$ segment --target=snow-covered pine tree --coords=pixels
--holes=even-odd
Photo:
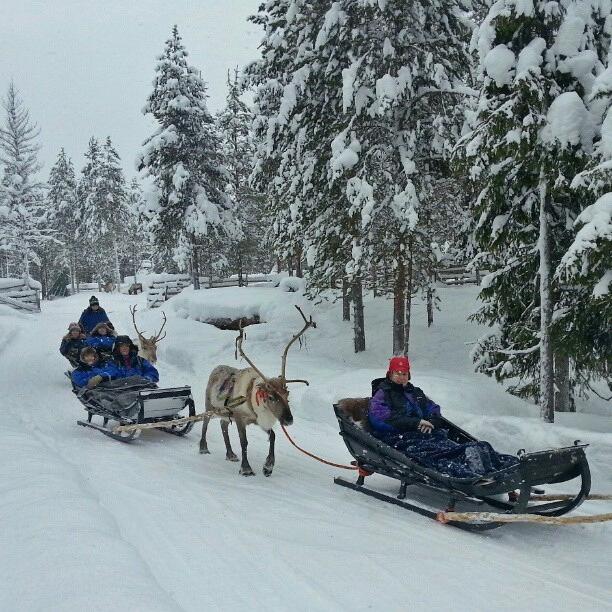
[[[241,98],[242,84],[237,68],[231,76],[228,70],[226,104],[217,117],[217,126],[222,138],[224,157],[229,176],[226,191],[232,201],[232,205],[243,231],[243,238],[230,246],[227,252],[230,268],[238,274],[239,286],[245,283],[245,273],[256,270],[267,271],[271,266],[271,257],[267,254],[265,246],[265,230],[266,226],[264,206],[266,197],[254,190],[249,182],[253,168],[255,153],[252,130],[253,112]]]
[[[80,221],[80,217],[77,202],[77,185],[72,161],[67,157],[63,147],[59,152],[57,160],[51,170],[48,182],[48,189],[46,197],[46,207],[48,211],[50,225],[55,230],[57,238],[62,244],[58,251],[57,264],[68,271],[72,293],[76,292],[77,281],[76,276],[76,262],[78,258],[79,246],[78,230]]]
[[[391,272],[391,290],[394,296],[393,350],[395,354],[406,352],[409,326],[409,296],[420,283],[432,304],[437,220],[442,214],[446,204],[438,199],[442,182],[449,182],[447,155],[453,140],[458,137],[460,123],[454,109],[457,100],[470,91],[464,85],[470,62],[467,50],[470,31],[465,2],[407,1],[365,2],[342,0],[333,4],[317,37],[317,59],[327,61],[325,75],[340,97],[342,112],[336,121],[329,162],[329,190],[339,189],[346,202],[343,240],[350,236],[350,256],[346,272],[363,278],[373,266],[383,266]],[[312,253],[318,251],[314,236]]]
[[[483,280],[481,295],[484,305],[475,316],[477,321],[497,326],[497,330],[480,340],[473,354],[478,369],[499,380],[519,379],[508,388],[511,393],[539,400],[543,420],[553,422],[553,353],[563,348],[555,344],[551,323],[560,298],[560,286],[551,276],[569,243],[568,222],[576,218],[578,202],[569,187],[573,176],[585,166],[592,144],[592,124],[584,102],[605,59],[601,34],[610,9],[598,2],[558,2],[501,0],[493,4],[476,37],[483,83],[476,128],[466,140],[465,152],[471,177],[478,183],[480,191],[473,208],[475,241],[479,248],[478,261],[493,272]]]
[[[153,179],[159,195],[157,215],[158,219],[155,227],[156,239],[160,247],[174,251],[175,259],[183,266],[190,263],[194,279],[194,286],[199,287],[199,260],[204,249],[208,258],[216,255],[216,249],[210,246],[216,241],[228,242],[238,239],[240,234],[229,199],[225,191],[228,176],[223,161],[221,141],[213,119],[206,106],[206,85],[199,75],[198,71],[187,63],[187,53],[177,29],[175,25],[157,64],[153,90],[143,110],[143,114],[151,114],[160,126],[145,142],[137,161],[137,168]]]
[[[588,388],[599,394],[592,386],[593,379],[604,379],[612,392],[612,298],[609,293],[612,282],[612,125],[612,68],[610,64],[596,79],[591,94],[590,107],[596,138],[593,155],[586,169],[574,178],[571,186],[575,191],[579,202],[587,203],[574,222],[573,241],[563,256],[556,270],[561,289],[561,308],[554,322],[553,329],[558,341],[572,357],[572,365],[577,382],[581,389]]]
[[[126,229],[129,224],[130,215],[128,210],[125,180],[120,164],[120,159],[108,136],[102,148],[92,138],[88,155],[88,162],[84,169],[82,188],[84,196],[82,215],[82,225],[87,242],[86,257],[91,257],[97,266],[95,273],[98,280],[113,281],[116,290],[119,291],[121,279],[119,263],[120,255],[130,246],[126,244]]]
[[[120,253],[120,267],[124,274],[135,274],[143,259],[151,259],[155,250],[154,237],[152,230],[152,217],[143,194],[142,188],[137,179],[133,178],[126,190],[126,206],[129,213],[125,239],[125,247]],[[135,282],[139,282],[137,278]]]
[[[37,174],[41,167],[37,158],[39,129],[30,119],[29,112],[25,107],[13,83],[11,83],[3,103],[6,114],[4,126],[0,127],[0,166],[2,173],[0,180],[0,248],[16,265],[16,272],[30,277],[30,263],[41,264],[36,248],[50,240],[53,232],[47,225],[43,202],[44,198],[43,183],[38,181]]]

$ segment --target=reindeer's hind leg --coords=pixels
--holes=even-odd
[[[232,449],[228,431],[229,422],[221,419],[221,427],[222,433],[226,448],[226,460],[234,462],[238,462],[238,458]]]
[[[204,416],[202,423],[202,431],[199,449],[200,454],[210,454],[207,444],[206,437],[208,425],[212,415],[207,411]]]
[[[241,447],[242,455],[242,460],[240,469],[239,474],[246,476],[251,476],[255,475],[248,461],[247,454],[247,450],[248,442],[246,434],[246,427],[241,419],[236,419],[236,423],[239,435]]]
[[[263,468],[263,472],[265,476],[269,477],[272,473],[275,462],[274,448],[275,442],[275,433],[271,428],[268,433],[269,437],[269,453]]]

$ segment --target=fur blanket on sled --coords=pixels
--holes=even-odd
[[[425,434],[418,432],[409,432],[398,434],[381,434],[376,437],[421,465],[434,470],[444,475],[456,478],[471,478],[489,476],[494,473],[518,465],[519,459],[514,456],[496,452],[488,442],[482,441],[463,443],[459,443],[449,439],[445,429],[436,429],[430,434]]]
[[[147,379],[140,376],[132,376],[101,383],[90,390],[84,388],[80,393],[81,398],[89,405],[97,409],[105,411],[124,419],[136,417],[139,410],[138,395],[141,390],[146,389],[157,388],[157,385]]]

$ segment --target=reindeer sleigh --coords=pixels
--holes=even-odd
[[[195,403],[189,386],[159,389],[156,384],[143,382],[138,376],[110,381],[92,390],[80,389],[73,384],[73,391],[88,413],[87,421],[77,420],[78,425],[94,429],[113,439],[123,442],[130,442],[139,436],[143,429],[156,428],[177,436],[184,436],[194,427]],[[138,336],[139,355],[152,363],[157,363],[156,351],[158,342],[167,335],[162,333],[166,323],[166,316],[163,312],[164,319],[160,331],[147,338],[138,328],[135,320],[136,306],[130,308],[133,324]],[[102,424],[93,422],[94,415],[102,418]],[[186,409],[188,416],[180,414]],[[110,428],[111,422],[116,424]]]
[[[490,530],[511,522],[536,522],[552,524],[564,524],[611,521],[611,514],[559,518],[581,505],[585,499],[612,499],[606,495],[589,495],[591,484],[590,470],[585,452],[587,445],[575,440],[573,446],[529,453],[518,451],[518,464],[483,477],[455,478],[425,467],[372,435],[369,430],[367,415],[368,398],[348,398],[339,401],[334,407],[342,438],[353,458],[358,475],[356,482],[351,482],[339,477],[333,479],[336,484],[456,527],[472,531]],[[423,491],[433,492],[447,501],[445,512],[406,501],[408,486],[412,491],[414,486]],[[364,486],[365,478],[375,473],[400,481],[397,498]],[[442,428],[447,429],[449,439],[462,444],[478,441],[474,437],[446,419],[441,417]],[[578,480],[578,490],[573,494],[545,495],[540,486],[565,482]],[[476,512],[456,512],[457,503],[487,509]]]

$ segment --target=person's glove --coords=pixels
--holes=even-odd
[[[421,419],[418,425],[418,430],[422,433],[427,433],[427,434],[431,433],[434,428],[434,426],[431,422],[427,421],[428,420]]]
[[[92,389],[96,386],[103,381],[103,377],[101,375],[98,375],[94,376],[88,381],[87,386],[88,389]]]

